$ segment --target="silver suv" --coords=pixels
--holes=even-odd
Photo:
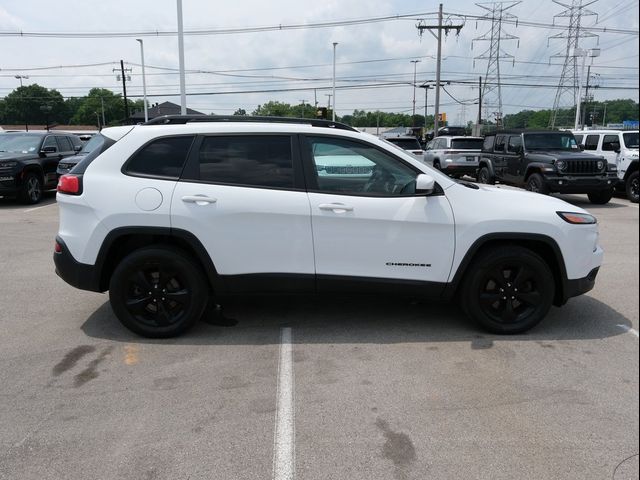
[[[474,176],[477,172],[483,141],[482,137],[456,136],[440,136],[431,141],[427,146],[423,158],[425,163],[453,177],[460,177],[466,174]]]

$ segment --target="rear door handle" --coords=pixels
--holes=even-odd
[[[337,203],[334,203],[330,204],[320,204],[318,208],[321,210],[329,211],[333,211],[335,213],[343,213],[349,211],[353,211],[354,209],[353,207],[346,205]]]
[[[216,203],[218,199],[202,195],[182,196],[181,200],[186,203],[194,203],[198,205],[206,205]]]

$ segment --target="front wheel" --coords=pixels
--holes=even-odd
[[[555,287],[554,277],[549,267],[543,259],[535,253],[525,248],[516,246],[507,246],[488,250],[481,254],[468,269],[461,295],[462,308],[468,316],[490,332],[500,334],[515,334],[524,332],[535,326],[546,316],[553,302]]]
[[[546,182],[544,178],[541,174],[535,173],[527,179],[526,189],[532,192],[546,195],[550,193],[549,189]]]
[[[110,280],[109,291],[110,302],[114,312],[123,325],[137,334],[151,338],[166,338],[180,335],[190,328],[202,315],[209,297],[206,278],[199,267],[187,253],[169,246],[164,246],[139,249],[128,255],[117,266]]]
[[[588,197],[591,203],[601,205],[607,204],[611,200],[613,196],[613,189],[609,189],[611,190],[606,190],[589,193]]]
[[[24,203],[29,204],[36,204],[40,202],[42,198],[42,186],[40,178],[36,173],[28,173],[24,179],[21,194],[21,199]]]
[[[626,183],[626,190],[627,198],[633,203],[639,203],[639,189],[638,170],[630,175]]]
[[[484,166],[479,170],[477,179],[479,183],[483,184],[494,185],[495,183],[495,179],[491,174],[488,167]]]

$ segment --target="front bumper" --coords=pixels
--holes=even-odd
[[[62,239],[57,236],[55,241],[61,248],[61,252],[54,252],[53,256],[56,274],[68,284],[79,289],[97,292],[103,292],[104,290],[100,288],[100,276],[98,270],[95,265],[90,265],[78,262],[73,256]]]
[[[604,174],[588,176],[583,175],[579,176],[565,175],[545,175],[545,179],[549,189],[551,192],[571,194],[582,194],[611,189],[613,189],[618,182],[616,174],[610,173]]]
[[[598,274],[600,267],[595,267],[586,277],[578,279],[571,279],[567,281],[566,290],[566,299],[581,295],[590,291],[594,288],[595,284],[596,278]]]
[[[451,162],[449,163],[443,163],[441,166],[442,172],[449,174],[464,175],[462,174],[474,175],[477,173],[478,167],[478,162]]]

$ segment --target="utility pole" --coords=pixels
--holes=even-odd
[[[130,76],[128,77],[125,75],[125,71],[131,72],[131,68],[125,69],[123,60],[120,60],[120,74],[117,78],[119,81],[121,76],[123,89],[124,109],[124,122],[129,122],[129,109],[128,105],[126,87],[126,82],[128,78],[130,80]],[[117,69],[113,69],[113,71],[117,71]]]
[[[146,86],[145,67],[144,52],[143,39],[136,39],[136,41],[140,43],[141,59],[142,72],[143,88],[143,105],[145,122],[148,122],[148,110],[147,97]]]
[[[478,106],[477,125],[475,134],[476,136],[480,136],[482,132],[482,76],[479,76],[479,89]]]
[[[415,60],[411,60],[410,63],[413,63],[414,67],[413,80],[413,100],[412,121],[412,126],[415,127],[416,104],[416,78],[417,64],[421,61],[417,59]]]
[[[582,97],[582,89],[585,65],[587,56],[590,56],[592,59],[600,55],[600,49],[583,49],[575,49],[574,55],[582,56],[582,65],[580,73],[578,88],[578,94],[576,108],[576,112],[574,124],[574,129],[577,129],[579,125]]]
[[[324,95],[328,97],[328,107],[327,107],[330,111],[331,109],[331,102],[332,94],[326,94]]]
[[[338,44],[337,42],[333,42],[333,78],[332,93],[334,101],[334,107],[332,110],[332,121],[335,122],[336,118],[335,106],[336,104],[336,95],[335,97],[336,91],[336,48]]]
[[[102,120],[102,125],[103,127],[106,126],[105,117],[104,98],[102,97],[100,98],[101,102],[101,106]]]
[[[300,99],[302,106],[302,118],[305,118],[305,114],[306,108],[305,110],[306,104],[306,99],[302,99],[301,101]]]
[[[425,89],[425,96],[424,117],[424,122],[425,136],[428,126],[427,122],[428,104],[428,90],[432,87],[429,87],[431,86],[426,84],[421,87]]]
[[[441,73],[442,51],[442,35],[443,31],[447,34],[452,30],[456,30],[457,35],[463,27],[465,23],[453,24],[448,20],[447,25],[443,24],[443,5],[439,4],[438,21],[438,26],[426,25],[424,21],[420,21],[417,26],[417,27],[421,36],[424,30],[426,30],[434,36],[438,42],[437,53],[436,82],[434,124],[434,138],[438,136],[440,97],[440,81]],[[432,30],[437,30],[437,35],[432,32]]]
[[[28,126],[27,111],[24,98],[24,92],[22,91],[23,83],[22,79],[28,79],[29,77],[30,76],[22,75],[16,75],[15,78],[19,80],[20,84],[21,92],[22,105],[24,113],[25,125],[25,129],[27,133],[29,131]]]

